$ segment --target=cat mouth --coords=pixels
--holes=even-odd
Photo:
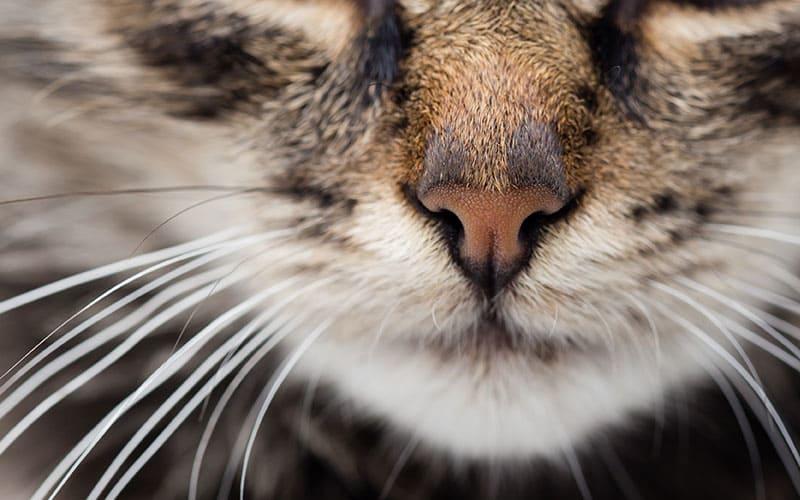
[[[558,339],[553,335],[548,335],[541,332],[527,332],[508,326],[494,314],[486,313],[473,326],[438,339],[429,346],[445,360],[470,358],[476,361],[484,361],[510,357],[522,357],[541,363],[549,364],[558,360],[561,354],[580,348],[568,339]]]

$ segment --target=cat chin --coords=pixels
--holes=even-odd
[[[657,410],[665,393],[678,384],[684,386],[703,379],[702,363],[685,351],[689,345],[662,345],[660,363],[634,346],[604,353],[573,351],[548,361],[506,350],[497,352],[495,356],[468,356],[443,358],[437,351],[388,342],[377,346],[358,343],[322,340],[311,348],[298,367],[297,376],[314,380],[319,377],[332,386],[341,398],[363,410],[364,414],[382,420],[403,439],[415,439],[428,448],[442,452],[456,460],[503,460],[514,461],[541,458],[561,460],[565,451],[580,447],[593,433],[610,426],[624,426],[633,415]]]

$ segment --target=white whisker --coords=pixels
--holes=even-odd
[[[750,359],[740,344],[722,321],[707,308],[690,297],[676,289],[659,282],[651,281],[650,284],[655,288],[662,291],[688,305],[699,312],[714,324],[714,325],[725,337],[729,341],[743,361],[748,370],[761,386],[761,381],[758,376],[757,372]]]
[[[769,414],[771,419],[789,450],[794,462],[794,474],[796,474],[800,463],[800,456],[792,438],[777,410],[763,388],[734,357],[708,335],[695,325],[681,317],[674,314],[658,303],[652,303],[665,317],[670,318],[691,333],[710,349],[725,362],[727,366],[733,368],[757,396]],[[793,474],[790,468],[789,473]]]
[[[335,317],[331,317],[313,330],[293,352],[282,365],[279,371],[266,387],[259,400],[263,401],[260,409],[256,417],[255,422],[245,449],[240,486],[240,499],[244,499],[245,486],[246,482],[246,475],[252,450],[254,446],[257,432],[278,390],[286,379],[291,371],[303,355],[310,347],[335,320]]]
[[[168,359],[135,390],[132,394],[127,397],[103,420],[101,428],[94,429],[86,436],[91,436],[91,442],[84,447],[80,455],[69,468],[51,494],[49,498],[53,499],[63,487],[77,468],[105,434],[109,431],[115,422],[132,406],[167,380],[176,372],[219,331],[226,327],[232,322],[246,314],[272,294],[277,292],[293,284],[293,280],[289,279],[258,293],[222,314],[199,332]],[[241,280],[242,276],[235,279],[228,279],[226,283],[220,283],[219,288],[224,289]],[[201,290],[200,301],[203,293],[208,294],[208,290]],[[188,306],[193,306],[196,301]]]
[[[727,380],[722,372],[718,370],[714,365],[710,367],[705,367],[706,371],[716,383],[731,408],[738,425],[741,430],[743,438],[745,442],[751,462],[755,484],[756,500],[767,500],[765,488],[765,480],[758,446],[753,431],[746,414],[732,386]]]
[[[250,459],[258,431],[274,398],[291,371],[301,358],[311,346],[339,317],[361,294],[357,293],[343,304],[342,308],[333,314],[310,333],[306,337],[282,364],[278,371],[264,389],[258,399],[262,403],[257,414],[245,448],[239,488],[240,500],[244,500],[246,477]]]
[[[725,224],[706,224],[705,227],[717,232],[742,236],[748,236],[763,239],[771,240],[794,245],[800,245],[800,236],[773,230],[754,227]]]
[[[0,302],[0,315],[20,307],[74,287],[128,270],[133,269],[156,262],[224,240],[242,232],[243,227],[238,227],[229,230],[223,231],[214,235],[184,244],[150,253],[141,255],[89,270],[51,283],[5,300]]]
[[[0,417],[7,415],[21,401],[28,396],[38,387],[55,374],[113,338],[120,335],[140,322],[145,320],[162,305],[176,297],[218,279],[218,270],[212,270],[180,282],[162,292],[126,317],[82,342],[38,370],[19,387],[0,403]],[[142,337],[151,332],[173,317],[189,307],[188,303],[200,300],[198,291],[170,307],[152,319],[128,337],[130,348]],[[119,351],[119,358],[125,353]],[[54,401],[48,408],[58,402]]]
[[[197,496],[199,477],[203,458],[217,424],[229,401],[246,377],[284,337],[307,318],[304,316],[297,316],[281,327],[288,333],[279,337],[273,337],[258,350],[236,374],[228,385],[215,406],[203,432],[195,455],[190,479],[189,500],[195,500]]]
[[[418,437],[412,437],[402,450],[395,464],[391,470],[382,489],[378,500],[385,500],[389,495],[403,468],[411,457],[418,445],[420,440]]]
[[[215,259],[247,247],[266,240],[275,235],[271,234],[269,236],[261,235],[220,243],[182,254],[147,268],[126,279],[104,292],[74,313],[55,328],[43,338],[31,349],[0,376],[0,381],[4,378],[54,335],[80,315],[104,299],[133,282],[147,275],[181,261],[204,255],[223,248],[223,251],[214,253]],[[112,312],[103,311],[100,318],[95,317],[95,323]],[[142,293],[137,293],[130,296],[140,297]],[[151,290],[154,288],[146,285],[147,289]],[[207,259],[203,261],[209,262],[214,259]],[[163,279],[157,281],[163,283]],[[130,299],[128,302],[136,299]]]
[[[798,359],[760,335],[744,327],[735,321],[728,318],[723,320],[731,331],[760,348],[766,352],[774,356],[787,365],[800,373],[800,359]]]
[[[751,296],[773,305],[780,307],[796,314],[800,314],[800,302],[782,295],[744,282],[734,278],[727,278],[726,281],[732,283],[735,288]]]
[[[719,293],[714,290],[688,278],[683,277],[679,277],[675,280],[688,287],[712,298],[725,305],[745,317],[758,326],[772,337],[794,356],[800,358],[800,349],[783,335],[771,326],[762,318],[746,307],[742,304]]]
[[[95,485],[88,498],[94,500],[98,498],[122,465],[155,427],[201,379],[229,353],[242,344],[257,330],[276,315],[283,307],[303,293],[319,286],[330,280],[321,280],[303,288],[277,303],[258,316],[221,346],[198,367],[193,369],[192,373],[148,419],[118,454]],[[160,446],[153,446],[164,442],[173,433],[168,431],[177,428],[219,383],[254,350],[284,325],[277,323],[262,330],[257,337],[250,342],[232,358],[230,364],[220,367],[220,374],[209,380],[201,390],[197,392],[190,402],[183,406],[180,413],[162,433],[157,441],[153,442],[145,453],[128,470],[120,481],[116,484],[107,498],[115,498],[138,470],[144,465]],[[286,335],[278,336],[273,346]]]

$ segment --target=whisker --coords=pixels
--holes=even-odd
[[[780,434],[775,432],[775,426],[771,419],[769,412],[764,409],[763,405],[758,397],[747,384],[735,379],[728,380],[736,387],[738,392],[750,408],[765,432],[781,462],[795,491],[800,491],[800,472],[793,458],[790,448],[786,443]]]
[[[800,358],[800,349],[779,332],[771,326],[762,318],[737,301],[729,298],[695,281],[685,277],[679,277],[675,280],[696,291],[712,298],[725,305],[745,317],[758,326],[777,341],[788,351],[796,357]]]
[[[55,373],[89,352],[103,345],[147,317],[164,304],[185,292],[190,291],[217,279],[220,270],[214,269],[173,285],[157,295],[128,316],[111,325],[72,349],[81,349],[81,353],[73,356],[65,352],[60,359],[67,359],[71,361],[60,363],[56,360],[57,365],[49,365],[37,372],[34,377],[25,381],[25,387],[18,388],[19,394],[10,396],[0,403],[0,409],[5,405],[18,404],[20,395],[24,398]],[[10,377],[0,389],[0,394],[5,393],[12,386],[51,354],[98,322],[153,290],[178,277],[206,264],[219,256],[214,253],[182,266],[128,295],[91,317],[68,332],[39,353]],[[0,410],[0,419],[5,414],[5,410]]]
[[[412,437],[402,450],[396,462],[392,468],[382,489],[378,500],[386,500],[391,492],[392,489],[400,474],[420,442],[419,437]]]
[[[719,215],[727,215],[729,214],[741,217],[764,218],[800,220],[800,213],[783,211],[748,210],[744,209],[730,210],[726,210]]]
[[[207,358],[192,373],[148,419],[137,431],[115,458],[98,481],[88,498],[94,500],[98,498],[119,469],[133,452],[156,426],[194,386],[226,356],[278,313],[282,308],[302,294],[329,281],[329,279],[318,281],[285,298],[259,315]],[[166,430],[177,428],[221,381],[252,352],[283,325],[277,324],[263,329],[258,336],[241,349],[245,354],[238,353],[232,359],[233,365],[220,367],[218,376],[212,377],[190,402],[185,405],[162,434],[164,438],[153,442],[148,449],[126,473],[116,485],[107,498],[115,498],[133,476],[146,462],[157,450],[156,443],[162,443],[173,433]],[[276,339],[271,345],[277,344],[286,334]]]
[[[90,337],[61,355],[36,372],[9,396],[0,402],[0,419],[42,384],[58,372],[122,334],[145,319],[170,300],[184,293],[195,289],[210,282],[215,283],[205,288],[207,293],[203,300],[214,294],[220,281],[231,275],[224,269],[213,269],[181,282],[169,288],[141,306],[127,316]],[[55,342],[6,382],[0,389],[0,393],[6,390],[18,379],[66,342],[78,335],[117,309],[134,300],[139,296],[173,278],[170,274],[182,274],[211,260],[241,249],[223,249],[216,254],[211,254],[170,273],[115,303],[99,313],[89,318]],[[143,338],[153,330],[149,329],[143,333],[140,329],[133,334],[122,344],[100,362],[110,359],[111,364],[131,349]],[[195,306],[203,301],[194,299]],[[171,318],[174,314],[163,321]]]
[[[194,306],[188,317],[181,328],[170,355],[177,349],[191,322],[200,308],[205,302],[209,298],[213,295],[217,287],[227,276],[235,274],[243,265],[254,258],[258,257],[266,250],[273,247],[261,248],[259,253],[245,257],[235,264],[231,270],[225,275],[219,278],[210,289],[208,297]],[[287,235],[295,234],[300,231],[302,226],[284,230],[275,231]],[[305,251],[304,255],[309,253]]]
[[[272,294],[292,285],[295,280],[289,279],[260,292],[220,315],[199,332],[149,376],[132,394],[127,397],[101,422],[102,427],[93,429],[88,436],[92,438],[89,444],[84,447],[80,455],[69,468],[51,494],[50,499],[54,498],[63,487],[75,471],[101,439],[111,428],[116,421],[131,407],[162,384],[188,362],[214,335],[234,321],[246,314]],[[226,286],[232,285],[236,280],[231,280]]]
[[[742,281],[732,277],[726,277],[725,281],[730,283],[733,287],[751,296],[759,299],[765,302],[796,314],[800,314],[800,302],[790,298],[763,288]]]
[[[389,307],[381,322],[377,331],[373,338],[373,341],[369,349],[367,357],[368,360],[373,360],[374,353],[382,338],[387,324],[390,317],[394,312],[399,305],[402,299],[399,299],[393,304]]]
[[[731,234],[742,236],[748,236],[762,239],[766,239],[794,245],[800,245],[800,236],[773,230],[754,227],[726,224],[705,224],[706,228],[722,233]]]
[[[178,193],[187,192],[231,192],[247,190],[258,191],[268,193],[274,190],[268,187],[236,186],[206,185],[189,185],[187,186],[172,186],[149,188],[138,188],[111,190],[91,191],[80,191],[66,192],[32,196],[12,199],[0,200],[0,207],[10,205],[35,202],[61,199],[85,197],[103,197],[123,195],[150,194]]]
[[[760,335],[744,327],[735,321],[726,317],[725,322],[729,329],[740,336],[778,359],[793,369],[800,373],[800,359],[793,356]]]
[[[755,492],[757,500],[767,500],[764,474],[760,454],[753,430],[746,415],[745,411],[740,402],[733,388],[719,369],[714,366],[710,367],[704,366],[705,370],[711,377],[717,385],[731,408],[738,425],[740,429],[747,448],[751,463],[752,470],[755,483]]]
[[[239,351],[221,371],[222,377],[217,381],[212,380],[200,389],[191,400],[184,405],[181,410],[152,442],[147,448],[125,472],[105,498],[110,500],[118,497],[135,476],[149,461],[174,433],[178,428],[209,396],[214,389],[218,386],[220,381],[226,377],[250,355],[251,358],[263,359],[279,342],[272,342],[263,344],[265,338],[269,338],[269,335],[259,335]],[[300,321],[295,317],[290,324],[295,327]],[[252,350],[262,344],[260,349],[254,354]],[[89,497],[91,499],[99,498],[101,492],[98,491],[97,496]]]
[[[655,288],[662,291],[688,305],[699,312],[710,321],[714,324],[714,325],[725,337],[729,341],[743,361],[748,370],[760,385],[763,385],[757,374],[757,372],[750,359],[740,344],[722,321],[708,309],[687,295],[676,289],[655,281],[651,281],[650,285]]]
[[[791,260],[768,252],[760,248],[756,248],[737,242],[722,238],[716,238],[708,236],[703,236],[698,238],[714,244],[725,246],[727,248],[738,250],[746,253],[749,257],[754,255],[762,257],[781,264],[790,266],[794,264]]]
[[[251,188],[222,194],[196,202],[180,210],[172,215],[148,232],[145,236],[137,245],[131,253],[131,256],[136,255],[138,252],[153,235],[168,224],[183,215],[196,208],[218,201],[241,195],[254,193],[263,191],[259,188]]]
[[[572,474],[581,496],[585,500],[592,500],[592,494],[582,468],[577,454],[573,446],[566,440],[564,431],[559,427],[558,431],[561,436],[562,446],[562,451]]]
[[[765,311],[759,311],[764,318],[766,322],[775,328],[779,329],[797,340],[800,340],[800,327],[799,327]]]
[[[125,271],[147,265],[224,240],[242,232],[244,226],[239,226],[216,234],[187,243],[126,259],[86,271],[48,284],[2,301],[0,301],[0,315],[20,307],[71,288],[78,286]]]
[[[645,304],[632,294],[623,292],[623,296],[629,299],[642,313],[648,322],[650,330],[654,339],[654,346],[657,370],[656,371],[656,385],[661,387],[661,371],[660,369],[663,365],[663,360],[661,346],[660,335],[651,311]],[[666,424],[665,411],[665,404],[664,397],[660,396],[656,403],[657,407],[655,413],[656,430],[653,432],[658,432],[663,433]],[[660,439],[660,434],[654,434],[654,445],[657,449]]]
[[[199,479],[203,458],[207,449],[220,418],[237,389],[250,373],[263,359],[271,351],[289,334],[278,337],[273,337],[248,359],[246,364],[239,370],[228,385],[215,406],[210,416],[200,440],[193,462],[188,499],[193,500],[197,498]],[[285,332],[290,332],[307,318],[305,314],[294,318],[289,322],[276,328],[283,328]],[[231,371],[221,371],[218,379],[223,380]],[[231,370],[236,367],[232,365]]]
[[[4,379],[7,375],[58,332],[77,317],[107,297],[137,280],[154,272],[181,261],[213,252],[221,248],[226,251],[219,256],[237,251],[242,247],[260,242],[269,238],[265,234],[212,245],[182,254],[147,268],[124,280],[101,294],[74,313],[56,327],[0,376],[0,380]],[[270,233],[269,237],[274,236]]]
[[[247,472],[257,433],[278,390],[283,384],[291,371],[311,346],[339,317],[343,312],[347,310],[354,300],[362,295],[356,294],[344,303],[342,308],[320,324],[317,328],[312,331],[290,355],[281,366],[278,372],[270,381],[258,399],[262,403],[256,417],[245,449],[239,488],[240,500],[244,500]]]
[[[765,391],[735,358],[709,336],[695,325],[681,317],[677,316],[660,304],[655,302],[651,304],[658,309],[664,317],[670,318],[691,333],[709,348],[729,366],[735,370],[757,396],[769,414],[771,419],[781,436],[791,454],[795,468],[787,470],[790,475],[796,475],[800,462],[800,455],[782,419]]]
[[[0,417],[4,417],[39,386],[61,370],[126,331],[140,322],[148,319],[152,313],[170,300],[184,293],[194,290],[207,283],[214,281],[218,276],[218,270],[212,270],[194,277],[184,280],[162,292],[126,317],[89,338],[58,357],[37,371],[19,387],[0,403]],[[199,295],[196,293],[173,305],[171,309],[166,310],[141,327],[129,338],[133,338],[145,326],[148,333],[164,323],[169,319],[190,306],[184,305]]]
[[[599,447],[603,461],[621,489],[626,500],[643,500],[633,480],[616,453],[608,439],[604,439]]]

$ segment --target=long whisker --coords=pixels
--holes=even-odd
[[[227,251],[223,254],[231,253],[242,247],[264,241],[272,237],[280,236],[281,231],[272,234],[255,236],[212,245],[189,252],[184,253],[145,269],[126,279],[104,292],[74,313],[57,326],[0,376],[1,381],[13,370],[53,336],[77,317],[110,295],[139,279],[178,262],[213,252],[221,248]]]
[[[49,284],[10,298],[0,302],[0,315],[59,292],[125,271],[147,265],[218,242],[223,241],[242,232],[245,226],[240,226],[203,238],[188,243],[146,254],[141,255],[96,268],[53,282]]]
[[[210,394],[218,386],[219,382],[212,380],[199,390],[196,394],[181,410],[154,440],[140,456],[126,471],[106,497],[109,500],[117,498],[134,477],[174,433],[177,429]],[[270,342],[263,344],[265,338],[270,335],[261,335],[254,339],[239,351],[221,370],[221,381],[230,374],[236,367],[240,365],[247,356],[260,359],[270,352],[279,342]],[[292,327],[301,322],[295,317],[291,323]],[[252,355],[253,349],[263,343],[256,353]],[[98,496],[90,498],[99,498],[99,491]]]
[[[246,475],[257,432],[278,390],[283,384],[290,372],[299,361],[302,356],[311,346],[331,325],[335,321],[336,317],[331,317],[325,321],[309,334],[282,365],[278,372],[265,388],[258,400],[262,402],[261,407],[256,417],[255,422],[246,446],[243,463],[240,484],[240,499],[244,500],[246,480]]]
[[[751,463],[755,485],[756,500],[767,500],[766,494],[765,483],[763,468],[757,443],[751,426],[744,410],[733,388],[718,368],[712,366],[710,367],[704,367],[706,371],[716,383],[731,408],[738,425],[740,429],[747,448]]]
[[[727,318],[723,320],[730,330],[778,359],[799,373],[800,373],[800,359],[793,356],[760,335],[744,327],[732,319]]]
[[[413,436],[402,450],[395,464],[391,470],[383,487],[378,500],[383,500],[387,499],[392,489],[400,474],[420,442],[420,437]]]
[[[739,217],[757,218],[782,219],[796,220],[800,219],[800,213],[784,211],[774,211],[755,209],[726,209],[718,214],[720,215],[733,215]]]
[[[220,282],[231,274],[221,273],[219,269],[213,269],[170,287],[147,302],[127,316],[80,343],[58,357],[36,372],[8,397],[0,402],[0,419],[42,384],[58,372],[122,334],[135,325],[146,319],[161,306],[173,298],[213,281],[213,285],[206,287],[206,298],[215,293]],[[13,383],[53,351],[115,310],[130,302],[150,289],[161,285],[160,281],[173,279],[170,274],[183,274],[204,261],[222,257],[228,250],[223,249],[216,254],[211,254],[197,261],[175,270],[141,289],[113,304],[98,314],[88,319],[46,349],[7,381],[1,390],[5,390]],[[113,363],[133,347],[153,329],[135,331],[122,345],[97,363]],[[194,305],[203,302],[193,297]],[[162,323],[171,318],[169,315]],[[110,365],[106,364],[101,369]],[[157,323],[155,328],[161,325]]]
[[[706,224],[705,228],[722,233],[753,237],[763,239],[771,240],[794,245],[800,245],[800,236],[773,230],[754,227],[726,224]]]
[[[179,295],[197,289],[203,285],[216,280],[218,276],[218,270],[212,270],[182,281],[165,290],[122,320],[117,322],[64,353],[37,371],[19,387],[0,403],[0,417],[4,416],[14,409],[19,402],[30,395],[34,390],[55,374],[112,339],[122,334],[133,326],[147,319],[161,306]],[[138,342],[144,330],[149,333],[189,306],[187,304],[198,299],[198,292],[195,292],[143,325],[130,336],[132,348],[134,342]],[[53,406],[58,401],[52,401]],[[118,353],[120,357],[123,353]]]
[[[174,220],[194,209],[214,202],[233,197],[263,191],[258,188],[251,188],[222,194],[196,202],[180,210],[169,217],[148,232],[145,236],[137,245],[131,253],[131,256],[135,255],[154,234]]]
[[[289,279],[256,294],[218,317],[197,334],[150,375],[131,395],[127,397],[101,422],[102,426],[88,435],[92,438],[89,444],[84,447],[80,455],[69,468],[54,489],[49,498],[53,499],[63,487],[75,471],[105,434],[109,431],[114,424],[127,410],[168,379],[176,372],[219,331],[227,326],[232,322],[246,314],[271,295],[293,284],[294,280]],[[235,281],[230,279],[227,284],[221,285],[220,288],[232,285]]]
[[[210,416],[200,440],[193,462],[188,500],[196,500],[197,496],[200,472],[204,456],[216,426],[234,393],[249,374],[278,343],[286,337],[289,333],[285,335],[273,337],[258,350],[236,374],[222,394]],[[288,324],[277,326],[287,332],[291,332],[306,319],[305,314],[294,318]],[[220,371],[219,379],[223,381],[225,372]]]
[[[613,448],[609,440],[605,438],[599,447],[602,458],[617,483],[621,489],[626,500],[643,500],[643,499],[629,473],[626,469]]]
[[[674,288],[659,282],[651,281],[650,285],[655,288],[662,291],[688,305],[699,312],[714,324],[714,325],[726,338],[734,348],[745,364],[748,370],[760,385],[762,384],[752,363],[749,357],[744,350],[741,345],[719,318],[708,309],[687,295]]]
[[[794,464],[794,473],[790,468],[789,473],[795,475],[800,465],[800,455],[779,413],[762,387],[734,357],[697,326],[681,317],[673,314],[660,304],[654,302],[652,305],[660,311],[664,317],[670,318],[692,334],[708,347],[728,365],[735,370],[757,396],[769,414],[791,454]]]
[[[750,320],[771,336],[783,346],[788,351],[796,357],[800,358],[800,349],[779,332],[771,326],[762,318],[737,301],[731,299],[695,281],[685,277],[679,277],[675,280],[696,291],[712,298],[716,300]]]
[[[725,279],[737,289],[751,296],[796,314],[800,314],[800,302],[790,298],[763,288],[742,281],[732,277]]]
[[[290,355],[281,366],[279,370],[264,389],[258,399],[262,403],[257,414],[245,448],[239,492],[240,500],[244,500],[247,472],[257,433],[278,390],[283,384],[291,371],[316,340],[339,318],[341,314],[349,308],[355,300],[364,294],[357,293],[344,303],[341,309],[329,317],[310,333],[306,337]]]
[[[269,193],[274,189],[267,187],[237,186],[205,185],[189,185],[187,186],[172,186],[149,188],[138,188],[96,191],[80,191],[66,192],[32,196],[13,199],[0,200],[0,207],[9,205],[61,199],[87,197],[104,197],[124,195],[149,194],[179,193],[186,192],[231,192],[247,190],[257,191]]]
[[[230,352],[238,346],[242,345],[244,341],[271,319],[287,304],[309,290],[322,285],[329,280],[320,280],[285,298],[259,315],[206,359],[201,365],[193,370],[191,375],[148,419],[137,431],[115,458],[98,481],[89,496],[89,500],[97,499],[119,469],[133,452],[155,427],[200,380]],[[220,367],[220,377],[214,377],[196,394],[192,401],[183,407],[180,414],[173,421],[167,429],[172,429],[186,418],[222,380],[266,339],[281,327],[279,323],[265,329],[242,350],[248,351],[242,356],[240,352],[232,359],[233,365]],[[121,478],[107,498],[115,498],[128,482]],[[155,452],[154,442],[136,463],[143,466],[149,458],[149,451]],[[134,464],[123,477],[132,478],[138,469]],[[162,433],[164,442],[170,434]],[[185,415],[184,419],[179,417]]]
[[[651,311],[644,303],[631,293],[623,292],[623,296],[627,298],[642,312],[648,323],[653,338],[657,369],[656,372],[657,382],[656,386],[661,386],[661,372],[660,367],[663,366],[663,361],[661,347],[660,335]],[[657,445],[661,438],[661,434],[655,434],[657,432],[662,434],[666,423],[665,412],[665,405],[664,396],[658,398],[656,404],[657,406],[655,414],[656,429],[654,432],[654,443]]]
[[[724,246],[728,249],[734,249],[746,253],[750,257],[755,256],[762,257],[781,264],[790,266],[794,264],[790,259],[771,253],[761,248],[757,248],[735,241],[728,239],[725,237],[718,238],[707,236],[698,237],[698,238],[713,244]]]
[[[577,454],[573,446],[567,441],[565,431],[559,427],[558,431],[561,436],[562,446],[561,445],[562,451],[569,467],[582,498],[585,500],[592,500],[592,495],[589,486],[582,468]]]
[[[787,474],[795,490],[800,492],[800,472],[792,455],[790,446],[788,445],[783,436],[775,432],[775,426],[768,411],[764,406],[757,394],[745,383],[739,379],[733,378],[729,380],[736,388],[738,392],[746,402],[758,420],[761,426],[765,431]]]
[[[189,279],[181,281],[165,290],[124,318],[86,340],[61,356],[42,369],[38,371],[10,396],[0,403],[0,418],[6,414],[5,405],[14,405],[28,395],[51,376],[89,352],[93,351],[124,332],[129,328],[143,320],[164,304],[185,292],[190,291],[217,279],[220,270],[214,269]],[[65,334],[39,353],[10,377],[0,389],[0,394],[4,393],[29,372],[65,344],[111,314],[141,297],[176,278],[204,265],[221,256],[215,253],[196,260],[178,268],[117,301],[99,313],[92,316]]]

